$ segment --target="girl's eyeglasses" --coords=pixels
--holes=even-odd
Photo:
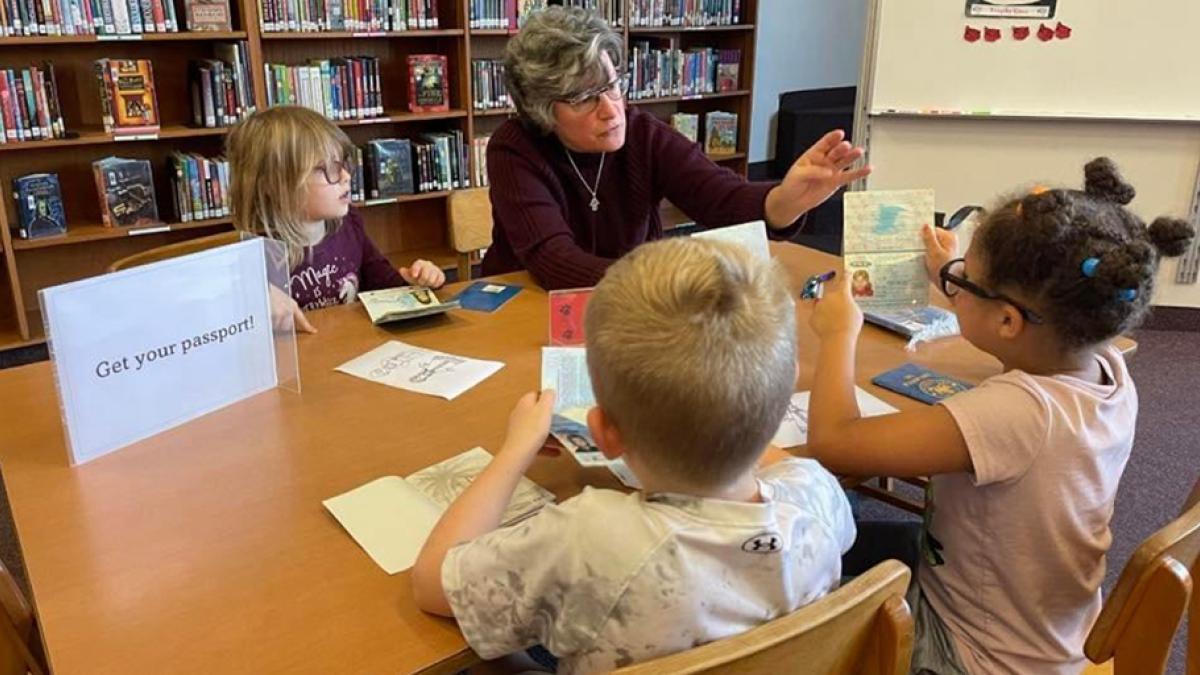
[[[614,102],[619,102],[625,97],[628,91],[629,81],[628,75],[619,75],[604,85],[583,92],[562,101],[569,106],[574,113],[581,115],[586,115],[595,111],[598,106],[602,96]]]
[[[344,171],[352,177],[355,175],[356,167],[354,162],[351,158],[347,157],[340,160],[329,160],[314,167],[313,172],[324,177],[324,180],[330,185],[335,185],[341,182],[342,171]]]
[[[946,263],[939,272],[939,277],[942,291],[948,297],[954,297],[960,288],[979,298],[1006,302],[1016,308],[1024,319],[1033,324],[1043,324],[1044,320],[1040,315],[1007,295],[985,289],[962,276],[965,269],[965,258],[956,258]]]

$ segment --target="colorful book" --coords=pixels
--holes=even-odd
[[[414,54],[407,57],[409,76],[409,111],[414,112],[424,112],[445,111],[449,110],[448,65],[447,57],[443,55],[427,54]]]
[[[735,154],[737,150],[738,134],[738,114],[720,111],[713,111],[706,114],[705,119],[705,150],[707,154],[720,156]]]
[[[18,223],[16,234],[19,238],[30,239],[58,235],[66,232],[66,221],[58,175],[51,173],[38,173],[13,178],[14,196],[17,205]]]
[[[376,139],[368,142],[366,150],[366,159],[369,170],[368,176],[369,196],[374,199],[414,193],[411,142],[407,139]]]
[[[152,172],[150,161],[109,157],[93,162],[93,170],[98,190],[103,222],[106,226],[141,226],[160,223],[156,204]]]
[[[872,382],[878,386],[928,404],[933,404],[974,387],[970,384],[912,363],[908,363],[900,367],[883,373],[873,378]]]
[[[96,62],[97,72],[100,82],[105,131],[116,134],[144,134],[157,133],[160,127],[152,65],[149,60],[102,59]]]
[[[671,115],[670,124],[674,129],[694,143],[699,142],[699,114],[675,113]]]

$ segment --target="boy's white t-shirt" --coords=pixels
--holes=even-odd
[[[854,542],[855,528],[846,495],[833,476],[812,459],[787,459],[757,472],[764,503],[731,502],[670,494],[645,495],[587,488],[581,494],[512,527],[498,530],[450,550],[442,567],[444,591],[469,645],[486,660],[542,643],[560,659],[559,673],[607,671],[737,634],[797,609],[837,588],[841,571],[840,557]]]
[[[1110,524],[1118,484],[1130,455],[1138,406],[1137,393],[1120,352],[1111,346],[1098,355],[1108,383],[1094,383],[1067,376],[1034,376],[1021,371],[1009,371],[942,402],[960,427],[973,463],[974,474],[947,474],[932,479],[933,510],[918,580],[929,602],[953,636],[960,659],[970,673],[1078,673],[1084,664],[1083,645],[1101,606],[1101,584],[1105,575],[1105,555],[1111,544]],[[931,564],[931,557],[944,559],[944,564]]]

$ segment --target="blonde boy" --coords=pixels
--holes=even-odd
[[[841,554],[851,546],[855,532],[847,500],[834,478],[814,461],[794,458],[769,446],[794,388],[796,357],[794,303],[779,265],[755,260],[745,249],[723,242],[671,239],[643,245],[610,267],[590,301],[586,321],[588,361],[597,401],[588,425],[607,458],[623,457],[646,489],[632,494],[590,488],[512,528],[495,529],[515,486],[546,440],[554,398],[553,391],[526,394],[511,415],[507,438],[492,464],[447,512],[422,551],[413,573],[415,597],[424,610],[456,618],[470,645],[484,658],[493,658],[541,643],[559,658],[560,673],[604,671],[740,633],[821,597],[839,583]]]

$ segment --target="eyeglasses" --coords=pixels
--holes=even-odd
[[[574,113],[581,115],[590,114],[596,110],[602,96],[614,102],[619,102],[625,97],[628,91],[629,81],[628,75],[619,75],[604,85],[586,91],[561,101],[569,106]]]
[[[1006,302],[1016,308],[1024,319],[1033,324],[1043,324],[1044,320],[1039,314],[1013,299],[1001,293],[988,290],[970,281],[963,276],[965,269],[965,258],[956,258],[946,263],[939,272],[939,277],[943,293],[948,297],[953,297],[958,293],[958,289],[964,290],[979,298]]]
[[[335,185],[341,182],[341,178],[343,170],[353,178],[356,168],[355,164],[351,158],[346,157],[341,160],[329,160],[314,167],[313,173],[322,175],[329,185]]]

